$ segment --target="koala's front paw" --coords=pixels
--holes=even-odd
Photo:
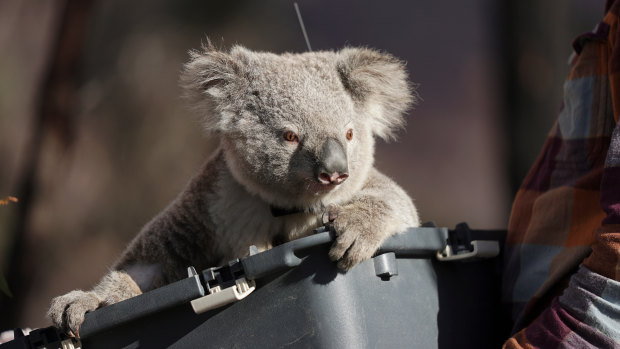
[[[347,271],[357,264],[372,257],[381,244],[385,236],[384,232],[380,230],[382,225],[376,213],[372,211],[373,207],[364,207],[361,205],[352,204],[341,207],[329,207],[328,212],[331,221],[332,219],[337,237],[329,253],[330,259],[338,262],[338,268]]]
[[[79,326],[83,323],[85,313],[97,309],[100,305],[101,301],[94,292],[87,292],[76,290],[68,293],[62,296],[57,297],[52,300],[51,306],[47,314],[55,326],[69,335],[79,336]]]

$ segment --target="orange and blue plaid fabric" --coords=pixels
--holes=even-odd
[[[513,335],[504,346],[509,348],[620,348],[620,128],[617,123],[620,113],[620,1],[608,2],[606,15],[593,31],[582,35],[573,42],[575,53],[570,73],[564,84],[564,99],[558,118],[549,135],[539,157],[526,177],[514,201],[507,235],[502,299],[512,317]]]

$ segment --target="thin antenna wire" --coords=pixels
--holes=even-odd
[[[294,6],[297,13],[298,19],[304,36],[308,49],[308,51],[312,51],[308,36],[304,25],[300,11],[297,2],[294,2]]]

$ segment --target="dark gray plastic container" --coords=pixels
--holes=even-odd
[[[445,247],[448,233],[446,228],[416,228],[388,239],[375,258],[358,265],[346,273],[341,273],[326,255],[333,237],[327,232],[291,242],[242,260],[248,278],[256,281],[257,289],[244,300],[197,316],[183,295],[175,294],[180,301],[172,304],[147,293],[132,302],[123,302],[89,313],[81,330],[83,348],[282,348],[499,348],[503,335],[499,310],[500,258],[458,262],[443,262],[435,259],[435,253]],[[502,232],[473,232],[472,240],[503,240]],[[192,283],[185,280],[185,287]]]

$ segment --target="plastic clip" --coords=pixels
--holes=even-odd
[[[82,347],[81,343],[79,339],[71,338],[64,340],[60,343],[62,349],[81,349]]]
[[[243,268],[237,259],[226,266],[207,269],[203,271],[203,275],[207,290],[209,294],[191,301],[191,305],[195,313],[198,314],[221,307],[228,304],[242,299],[246,297],[256,289],[254,280],[247,280],[243,273]]]
[[[191,301],[192,308],[196,314],[200,314],[210,310],[218,308],[236,301],[238,301],[244,298],[255,290],[255,282],[252,280],[249,281],[243,278],[237,280],[236,285],[217,291],[215,290],[210,294]]]
[[[446,247],[442,250],[437,252],[437,259],[441,261],[451,261],[492,258],[498,256],[500,252],[499,241],[475,240],[471,241],[471,231],[466,223],[461,223],[457,225],[455,230],[450,232]]]

